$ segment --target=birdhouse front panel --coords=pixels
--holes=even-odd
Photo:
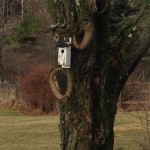
[[[61,65],[63,69],[64,68],[70,68],[71,62],[71,46],[67,47],[59,47],[58,50],[58,65]]]

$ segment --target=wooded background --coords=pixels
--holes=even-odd
[[[50,4],[48,0],[25,0],[27,1],[21,0],[2,0],[0,3],[0,73],[1,75],[0,80],[4,83],[5,81],[17,89],[21,87],[21,83],[22,79],[26,77],[34,68],[38,68],[39,65],[48,66],[51,68],[55,65],[57,59],[57,55],[55,49],[55,44],[52,38],[52,34],[47,31],[53,22],[53,21],[50,15]],[[130,77],[129,82],[150,82],[150,67],[149,69],[150,61],[150,49],[144,57],[143,60],[138,67],[133,75]],[[47,71],[50,69],[48,67]],[[34,89],[31,90],[34,91]]]

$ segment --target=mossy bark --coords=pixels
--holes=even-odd
[[[122,5],[122,1],[112,0],[111,3],[105,12],[101,14],[99,10],[94,11],[89,16],[88,20],[92,21],[94,26],[94,32],[92,41],[86,49],[80,50],[72,46],[72,57],[71,71],[73,75],[73,83],[74,83],[71,96],[60,102],[60,129],[62,142],[61,147],[64,150],[112,150],[114,142],[114,134],[113,129],[119,94],[125,83],[128,77],[133,71],[141,59],[143,54],[150,46],[150,9],[148,5],[142,8],[142,6],[138,7],[130,7],[127,5],[128,1],[125,1]],[[98,6],[102,4],[103,0],[99,0]],[[77,16],[76,23],[80,25],[80,23]],[[61,33],[60,27],[59,28],[55,31]]]

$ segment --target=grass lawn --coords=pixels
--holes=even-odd
[[[0,109],[0,150],[60,150],[60,141],[58,129],[58,124],[59,120],[58,116],[49,116],[51,115],[43,116],[26,116],[19,113],[15,112],[5,109]]]
[[[116,116],[115,127],[114,129],[115,133],[115,144],[114,149],[117,150],[142,150],[139,145],[139,141],[142,142],[143,142],[142,137],[143,139],[142,133],[140,121],[138,117],[137,116],[136,112],[132,112],[132,115],[128,113],[120,112],[118,112]]]
[[[60,137],[58,127],[59,122],[59,118],[60,117],[51,115],[35,116],[27,116],[20,113],[16,112],[6,109],[0,109],[0,150],[60,150]],[[141,130],[140,123],[138,119],[132,116],[127,113],[123,113],[119,112],[116,117],[115,130],[115,150],[140,150],[140,149],[136,141],[140,140],[142,139],[141,134]]]

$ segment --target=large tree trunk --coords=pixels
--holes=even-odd
[[[97,0],[97,10],[92,12],[93,13],[90,17],[90,22],[92,21],[94,30],[92,39],[89,45],[82,48],[75,45],[72,48],[72,62],[70,71],[72,72],[73,78],[73,87],[71,95],[60,102],[60,128],[62,144],[61,146],[63,150],[112,150],[114,142],[114,134],[113,129],[119,94],[127,79],[141,59],[144,53],[150,45],[150,25],[149,6],[145,6],[140,12],[138,8],[134,10],[127,6],[127,1],[124,2],[115,0],[112,1],[112,6],[107,6],[107,0]],[[81,13],[85,15],[85,19],[88,17],[88,9],[83,9],[86,13]],[[70,23],[68,17],[64,17],[66,20],[61,22]],[[79,23],[78,19],[74,18],[72,22]],[[80,36],[76,36],[77,40],[80,40]],[[125,13],[126,11],[125,17],[120,13]],[[62,33],[58,28],[57,32]],[[63,2],[67,5],[66,1]],[[66,6],[65,8],[70,11]]]
[[[102,149],[109,150],[113,149],[114,136],[113,129],[114,121],[117,108],[117,100],[120,92],[127,78],[127,72],[122,66],[118,59],[112,54],[111,49],[108,45],[108,36],[104,36],[107,32],[107,27],[105,30],[102,25],[101,27],[96,28],[95,37],[89,48],[82,51],[76,49],[72,49],[72,67],[71,71],[73,75],[73,81],[74,85],[73,87],[72,94],[67,100],[62,102],[60,109],[61,114],[60,123],[60,127],[62,135],[62,149],[65,150],[73,149],[80,150],[95,150]],[[101,20],[104,18],[105,21],[105,16],[101,16]],[[100,32],[102,34],[96,34]],[[105,27],[107,25],[105,22]]]

